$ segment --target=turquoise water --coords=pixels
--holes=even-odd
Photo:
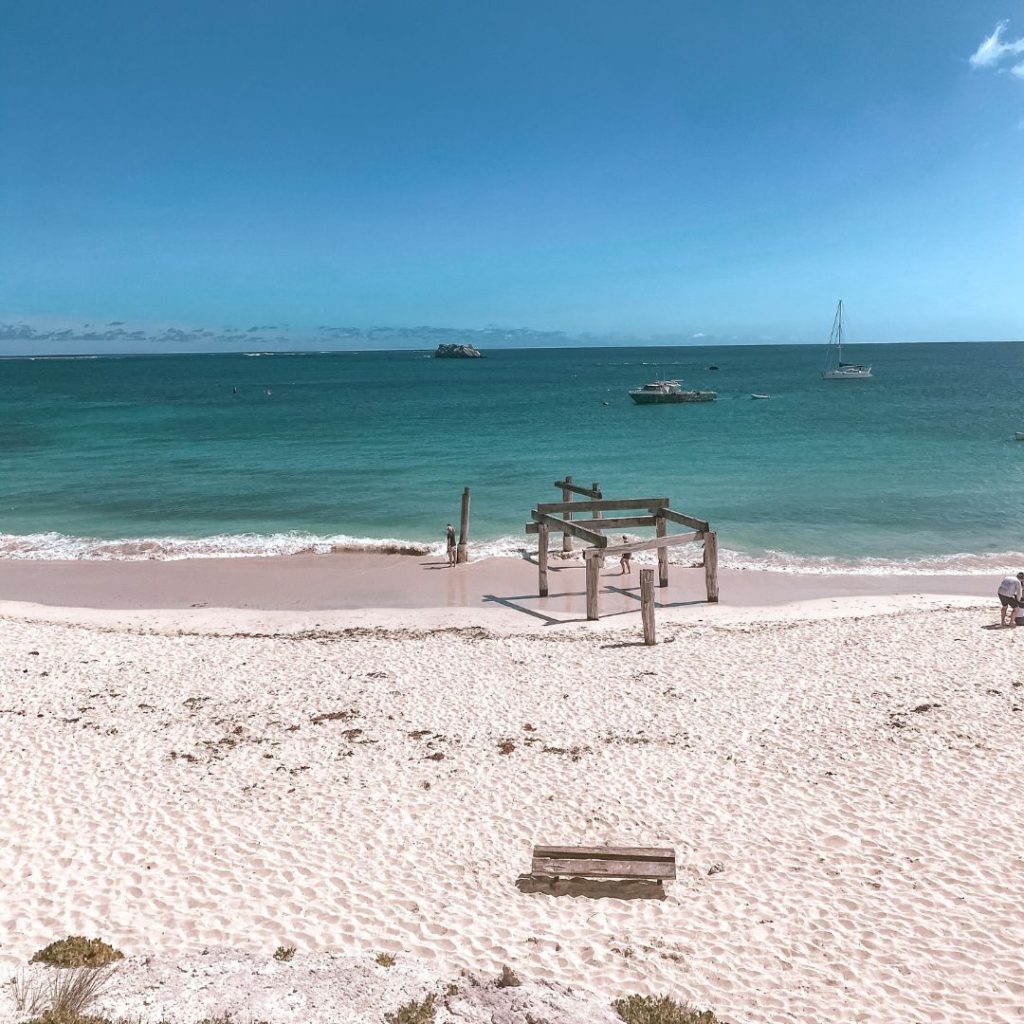
[[[920,570],[1002,567],[999,555],[1020,551],[1020,507],[1024,492],[1024,445],[1011,440],[1024,423],[1015,395],[1024,365],[1024,344],[856,345],[847,355],[874,364],[876,377],[867,382],[823,382],[819,375],[822,352],[818,347],[632,348],[491,351],[479,361],[442,361],[420,352],[17,359],[0,360],[0,552],[21,557],[110,557],[287,551],[331,545],[374,548],[374,541],[438,541],[448,520],[457,521],[462,486],[473,490],[472,538],[485,551],[513,551],[525,544],[522,527],[533,504],[558,499],[551,482],[569,472],[581,483],[599,481],[606,495],[668,495],[676,508],[710,520],[731,563],[827,569],[834,558],[871,571],[909,559]],[[637,407],[626,389],[659,377],[683,377],[687,386],[719,391],[714,404]],[[750,392],[771,393],[771,401],[751,401]]]

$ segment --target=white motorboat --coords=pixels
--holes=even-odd
[[[709,402],[717,400],[717,393],[712,391],[684,391],[679,380],[661,380],[651,382],[639,388],[631,389],[628,393],[636,404],[670,404],[704,402]]]

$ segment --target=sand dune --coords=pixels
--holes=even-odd
[[[264,957],[283,942],[303,953],[362,956],[379,949],[422,962],[437,977],[510,965],[530,980],[581,986],[606,1001],[628,992],[668,992],[742,1022],[1024,1021],[1024,844],[1024,674],[1019,667],[1024,631],[990,631],[991,608],[943,611],[777,622],[665,623],[657,648],[634,647],[636,630],[508,635],[477,630],[397,633],[374,629],[272,637],[161,634],[121,628],[0,620],[0,784],[5,795],[0,850],[0,955],[10,965],[67,933],[99,934],[129,954],[192,953],[221,946]],[[664,902],[572,899],[521,894],[513,887],[536,841],[674,846],[681,871]]]

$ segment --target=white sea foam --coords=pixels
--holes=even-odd
[[[50,533],[24,535],[0,534],[0,558],[24,560],[82,560],[105,561],[174,560],[200,558],[274,557],[299,554],[364,553],[444,556],[444,543],[392,538],[359,537],[344,534],[320,535],[302,532],[223,534],[200,538],[168,537],[106,539]],[[873,557],[849,558],[798,555],[773,549],[755,553],[719,548],[720,567],[730,569],[823,575],[992,575],[1024,566],[1024,552],[984,553],[962,553],[907,559]],[[470,561],[492,558],[524,558],[535,550],[535,541],[521,536],[507,536],[470,543]],[[701,545],[696,543],[670,549],[669,562],[688,566],[701,563]],[[654,551],[636,553],[633,560],[640,565],[655,564]]]

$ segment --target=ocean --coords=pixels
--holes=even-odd
[[[462,487],[472,487],[471,540],[475,557],[521,552],[528,544],[522,528],[536,502],[560,500],[552,482],[568,473],[585,486],[598,480],[606,497],[668,495],[674,508],[708,520],[719,534],[723,565],[820,572],[995,572],[1023,566],[1024,444],[1012,440],[1024,422],[1015,391],[1024,365],[1024,343],[851,345],[847,357],[875,364],[872,381],[826,382],[819,377],[824,346],[593,348],[488,351],[482,360],[435,360],[428,351],[17,358],[0,360],[0,556],[22,558],[135,558],[281,554],[310,550],[423,550],[440,546],[448,520],[457,524]],[[711,404],[639,407],[629,399],[627,389],[666,376],[720,394]],[[771,394],[770,401],[752,401],[752,392]]]

